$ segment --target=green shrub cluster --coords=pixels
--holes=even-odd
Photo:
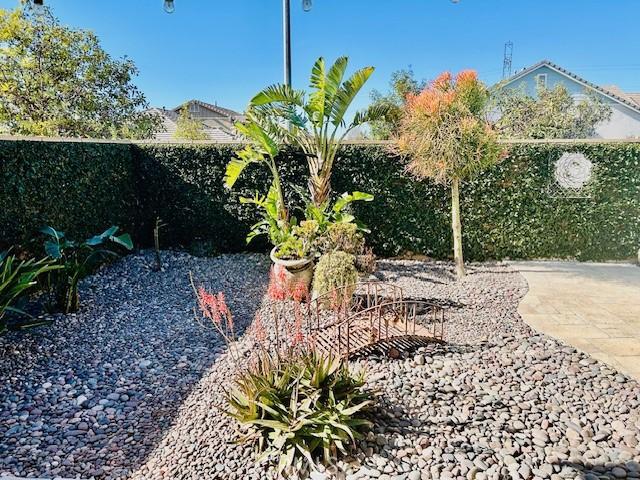
[[[51,224],[80,239],[115,224],[132,233],[136,244],[151,245],[154,222],[158,216],[167,224],[160,237],[161,247],[187,247],[196,242],[207,245],[208,252],[230,252],[246,250],[245,238],[251,224],[257,220],[255,210],[240,204],[238,196],[251,196],[256,189],[265,192],[269,181],[263,168],[249,168],[231,192],[222,185],[226,165],[237,145],[183,145],[75,143],[4,141],[0,143],[0,177],[3,187],[0,191],[0,250],[15,244],[27,249],[41,226]],[[462,186],[461,201],[465,255],[473,261],[494,258],[577,258],[583,260],[622,259],[635,257],[640,246],[640,143],[521,143],[512,145],[510,155],[501,163]],[[361,190],[375,194],[375,200],[352,205],[358,218],[372,230],[366,240],[379,255],[390,256],[412,251],[438,258],[451,257],[450,204],[447,188],[428,182],[419,182],[405,173],[401,160],[388,154],[385,145],[355,144],[343,146],[332,179],[334,192]],[[566,151],[580,151],[594,163],[594,178],[586,198],[569,198],[552,194],[553,161]],[[306,161],[300,152],[286,148],[278,159],[284,182],[302,185],[307,180]],[[286,188],[287,202],[301,203],[292,188]],[[266,242],[256,241],[250,248],[266,250]],[[33,252],[39,252],[41,238],[37,238]]]
[[[322,296],[342,287],[346,287],[355,284],[358,278],[358,273],[355,266],[355,256],[351,254],[341,251],[336,251],[322,254],[314,272],[314,278],[313,289],[315,294]]]
[[[35,255],[41,255],[44,237],[38,231],[46,225],[53,225],[73,238],[86,238],[114,224],[119,225],[126,231],[133,231],[140,221],[138,214],[139,208],[134,175],[134,168],[131,145],[114,143],[15,141],[0,141],[0,251],[13,246],[15,252],[28,251]]]

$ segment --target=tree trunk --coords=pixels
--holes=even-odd
[[[466,273],[464,265],[462,242],[462,231],[460,211],[460,201],[459,194],[460,180],[457,178],[453,178],[451,186],[452,201],[451,206],[452,224],[454,247],[454,259],[456,271],[456,275],[458,279],[464,277]]]

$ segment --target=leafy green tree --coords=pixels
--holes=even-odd
[[[247,117],[257,123],[263,125],[266,131],[275,141],[292,144],[301,148],[306,155],[310,174],[309,185],[312,202],[319,208],[326,208],[331,194],[331,172],[342,142],[353,129],[361,125],[383,118],[387,111],[385,106],[371,106],[364,111],[356,112],[351,122],[347,123],[345,118],[352,102],[374,71],[373,67],[362,68],[345,79],[345,74],[348,64],[348,57],[340,57],[326,70],[324,58],[319,58],[313,66],[310,81],[311,90],[309,93],[280,84],[270,86],[260,92],[251,100]]]
[[[415,95],[425,88],[426,84],[425,80],[419,81],[415,79],[413,70],[409,68],[400,70],[393,72],[389,84],[390,89],[385,95],[377,90],[373,90],[370,95],[373,107],[383,107],[387,109],[387,113],[384,119],[378,120],[370,123],[370,134],[373,139],[380,140],[388,140],[394,137],[397,133],[407,96],[411,94]]]
[[[203,124],[198,120],[191,117],[187,104],[185,104],[180,110],[179,116],[177,120],[177,127],[173,138],[185,140],[206,140],[209,138],[205,132]]]
[[[457,278],[465,276],[462,242],[462,231],[460,209],[460,185],[462,181],[471,177],[500,161],[504,152],[498,141],[497,134],[485,120],[485,113],[488,100],[488,91],[478,79],[475,71],[462,71],[454,78],[446,71],[424,89],[420,94],[407,96],[407,104],[401,119],[396,145],[398,153],[410,157],[407,170],[420,178],[429,178],[451,186],[451,214],[454,245],[454,256]]]
[[[496,127],[502,136],[508,138],[559,139],[588,138],[594,136],[596,127],[600,123],[609,119],[613,113],[611,107],[605,103],[592,90],[587,90],[584,100],[575,100],[564,85],[559,84],[550,90],[544,87],[538,87],[536,97],[529,96],[523,89],[497,87],[493,93],[492,103],[496,114],[500,116],[496,123]]]
[[[132,138],[146,138],[152,136],[159,126],[160,119],[144,111],[148,106],[145,96],[131,81],[138,71],[130,59],[114,60],[103,50],[97,37],[92,32],[72,29],[61,25],[46,6],[41,13],[35,13],[28,2],[12,10],[0,9],[0,129],[8,134],[105,138],[121,137]]]

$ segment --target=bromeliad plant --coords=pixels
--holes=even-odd
[[[7,329],[7,324],[5,318],[5,313],[10,312],[27,315],[26,313],[15,306],[17,301],[37,285],[37,280],[39,276],[61,267],[53,265],[49,259],[42,259],[37,261],[33,259],[19,261],[14,255],[9,255],[9,252],[0,252],[0,334]]]
[[[113,226],[105,231],[82,242],[77,242],[66,238],[64,233],[48,226],[40,230],[47,238],[44,244],[45,253],[54,260],[61,268],[49,274],[48,284],[50,292],[54,298],[54,307],[65,313],[73,312],[78,310],[80,301],[78,289],[79,281],[102,263],[106,258],[118,256],[117,252],[105,247],[111,245],[128,250],[133,248],[131,237],[127,233],[117,236],[118,227]]]
[[[241,423],[253,427],[253,432],[240,441],[255,441],[261,454],[256,461],[268,460],[277,461],[277,474],[288,474],[301,470],[306,462],[313,467],[319,458],[326,463],[337,456],[338,451],[346,454],[348,446],[360,438],[362,429],[370,427],[371,423],[362,415],[373,402],[364,388],[364,375],[354,376],[349,370],[348,365],[337,358],[311,352],[293,356],[283,359],[264,352],[253,367],[239,374],[231,391],[225,396],[229,407],[227,413]]]
[[[335,357],[323,356],[315,353],[312,340],[304,335],[300,315],[303,301],[309,300],[305,284],[299,284],[288,291],[282,290],[279,282],[270,282],[269,297],[280,300],[290,298],[295,306],[294,313],[285,318],[280,310],[272,313],[276,316],[264,322],[261,314],[257,314],[250,331],[257,348],[251,349],[248,360],[238,351],[232,317],[223,293],[214,294],[201,287],[196,287],[191,280],[202,318],[210,320],[225,342],[238,370],[232,388],[225,392],[226,413],[250,429],[250,433],[239,440],[255,442],[259,455],[256,461],[266,460],[276,462],[278,474],[286,476],[301,470],[305,463],[314,468],[317,460],[327,462],[336,457],[338,452],[345,453],[349,445],[361,437],[361,431],[372,425],[363,415],[373,402],[371,393],[364,389],[364,373],[352,375],[347,363]],[[241,361],[248,361],[246,367]]]

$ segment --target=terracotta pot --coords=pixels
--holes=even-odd
[[[284,278],[284,285],[280,285],[288,290],[303,282],[307,289],[310,290],[313,274],[314,263],[312,258],[307,258],[290,260],[280,259],[275,256],[276,246],[270,251],[270,257],[274,264],[277,282],[281,282],[280,278]]]

